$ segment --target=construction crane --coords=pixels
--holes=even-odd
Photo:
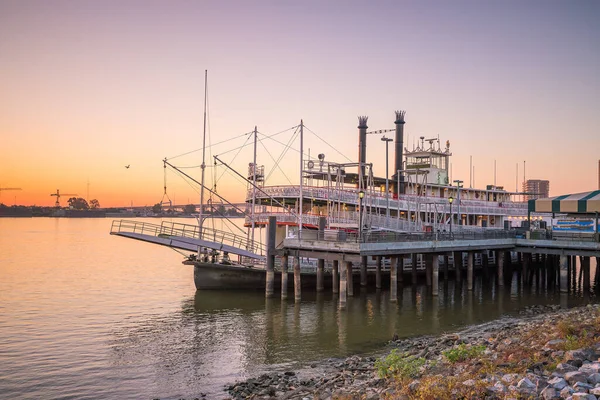
[[[77,196],[77,194],[64,194],[66,193],[60,194],[59,189],[58,190],[57,188],[56,193],[50,194],[50,196],[56,196],[56,198],[55,207],[60,208],[60,203],[59,201],[61,196]]]

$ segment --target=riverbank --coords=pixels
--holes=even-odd
[[[600,305],[590,305],[571,309],[562,309],[558,306],[533,306],[522,311],[519,317],[504,318],[446,334],[397,340],[391,342],[380,354],[319,361],[302,370],[274,372],[231,385],[225,388],[231,399],[269,399],[375,399],[384,398],[395,399],[486,398],[496,399],[513,398],[535,398],[552,399],[565,398],[597,400],[600,395]]]

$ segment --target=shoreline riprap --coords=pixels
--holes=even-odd
[[[273,372],[227,386],[225,389],[231,399],[358,399],[463,398],[518,399],[523,398],[591,400],[600,399],[600,311],[598,304],[563,310],[558,306],[534,306],[524,309],[519,317],[503,318],[446,334],[410,338],[392,341],[382,354],[322,360],[298,371]],[[396,376],[381,377],[381,359],[393,349],[407,358],[423,360],[418,372],[413,376]],[[466,349],[475,347],[483,349],[481,355],[475,358],[450,362],[447,356],[452,349]]]

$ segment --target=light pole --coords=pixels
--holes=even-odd
[[[359,193],[359,242],[362,241],[362,201],[364,197],[365,193],[363,190],[360,190]]]
[[[452,208],[452,204],[454,199],[453,197],[449,197],[448,200],[450,207],[450,227],[449,229],[450,237],[452,237],[452,225],[453,221]]]
[[[458,224],[461,225],[462,225],[462,217],[460,213],[460,189],[462,186],[460,185],[464,182],[461,180],[455,180],[452,182],[456,183],[457,187],[457,198],[458,204],[457,208],[458,220]]]
[[[386,138],[385,136],[380,139],[385,142],[386,146],[386,184],[385,188],[386,192],[386,217],[389,218],[390,214],[390,209],[389,211],[390,206],[389,201],[389,180],[388,175],[389,177],[388,170],[388,143],[394,139],[390,138]]]

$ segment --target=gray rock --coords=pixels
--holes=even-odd
[[[579,369],[581,372],[588,373],[600,373],[600,362],[594,362],[590,363],[587,363],[582,365]]]
[[[571,371],[573,372],[569,372],[565,373],[564,378],[568,383],[572,385],[576,382],[580,382],[587,383],[587,375],[581,372],[577,371]]]
[[[560,394],[561,398],[565,399],[571,396],[574,392],[573,388],[569,387],[571,386],[565,386],[560,392]]]
[[[545,400],[551,400],[560,399],[560,397],[557,391],[552,387],[547,387],[540,392],[541,397]]]
[[[476,382],[474,379],[468,379],[470,380],[463,381],[462,384],[466,386],[475,386]]]
[[[593,385],[600,384],[600,373],[593,373],[589,375],[588,376],[588,382]]]
[[[527,378],[524,378],[520,380],[517,385],[517,388],[521,389],[525,389],[530,390],[536,389],[536,385]]]
[[[597,396],[600,396],[600,387],[597,387],[592,389],[589,391],[592,395],[593,394]]]
[[[581,382],[576,382],[573,386],[574,390],[577,392],[590,392],[588,391],[594,387],[594,386],[587,383]]]
[[[560,391],[561,390],[566,386],[568,385],[564,378],[556,377],[547,382],[550,385],[555,389]]]
[[[556,372],[563,374],[567,373],[568,372],[578,371],[578,368],[572,365],[564,363],[559,363],[556,368]]]
[[[514,373],[510,374],[506,374],[502,376],[501,380],[504,382],[508,384],[510,384],[514,382],[518,379],[519,375]]]
[[[573,393],[572,398],[574,400],[597,400],[596,396],[592,395],[592,394],[577,392],[578,393]]]

